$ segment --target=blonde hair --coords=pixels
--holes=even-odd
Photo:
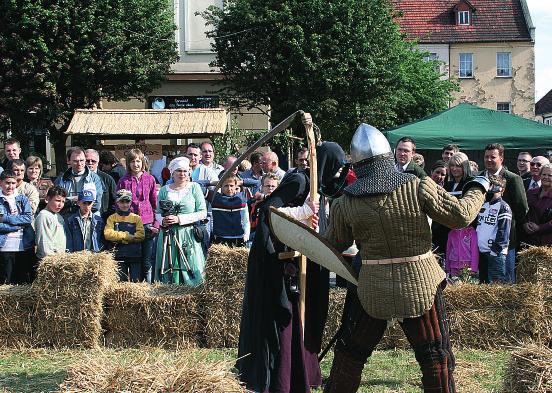
[[[453,165],[461,167],[463,170],[462,180],[466,180],[468,177],[472,177],[472,170],[470,164],[469,158],[465,153],[461,152],[457,152],[452,155],[449,160],[448,165],[448,169],[450,172],[450,166]]]
[[[266,179],[267,180],[275,180],[277,183],[278,186],[280,182],[280,177],[277,175],[273,173],[266,173],[262,176],[261,181],[261,186],[263,186]]]
[[[149,168],[149,166],[148,161],[143,153],[140,149],[131,149],[126,153],[125,158],[126,170],[130,173],[131,171],[130,166],[130,162],[135,159],[137,158],[141,160],[142,162],[142,170],[143,172],[147,172]]]
[[[36,156],[32,156],[32,155],[26,159],[25,164],[27,169],[32,166],[37,165],[38,165],[40,171],[39,174],[39,180],[42,176],[43,172],[43,163],[41,158]]]

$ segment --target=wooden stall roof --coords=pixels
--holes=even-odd
[[[224,134],[228,124],[228,116],[225,109],[185,109],[163,110],[145,109],[133,110],[111,109],[79,109],[75,112],[66,134],[75,135],[96,135],[108,138],[122,136],[163,138],[165,136],[191,136],[195,137]]]

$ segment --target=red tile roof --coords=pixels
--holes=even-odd
[[[541,115],[549,113],[552,113],[552,90],[551,90],[537,102],[535,106],[535,114],[537,115]]]
[[[460,0],[391,0],[397,10],[402,12],[403,16],[398,19],[402,31],[412,38],[416,38],[422,43],[439,43],[517,41],[530,41],[531,37],[526,22],[520,0],[470,0],[470,4],[475,8],[470,26],[456,26],[453,10]]]

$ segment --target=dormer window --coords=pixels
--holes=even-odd
[[[456,14],[458,15],[458,19],[457,24],[460,25],[469,25],[470,23],[470,11],[460,11]]]
[[[468,0],[460,0],[453,9],[455,17],[455,21],[456,25],[463,26],[468,26],[472,24],[472,19],[475,9],[472,5]]]

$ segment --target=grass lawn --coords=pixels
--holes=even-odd
[[[83,359],[83,355],[93,356],[99,354],[121,358],[131,358],[143,355],[144,349],[130,349],[116,350],[112,349],[90,350],[38,350],[0,351],[0,393],[39,392],[54,392],[67,375],[67,368]],[[411,351],[398,350],[396,351],[376,351],[365,368],[360,392],[380,393],[389,392],[420,392],[420,371]],[[504,370],[510,354],[506,351],[496,351],[490,352],[475,350],[456,351],[457,365],[456,377],[458,392],[500,392]],[[235,350],[196,350],[197,356],[203,361],[235,359]],[[322,363],[323,376],[328,376],[331,365],[331,353]],[[158,349],[149,349],[148,353],[153,359],[157,355],[168,353]]]

